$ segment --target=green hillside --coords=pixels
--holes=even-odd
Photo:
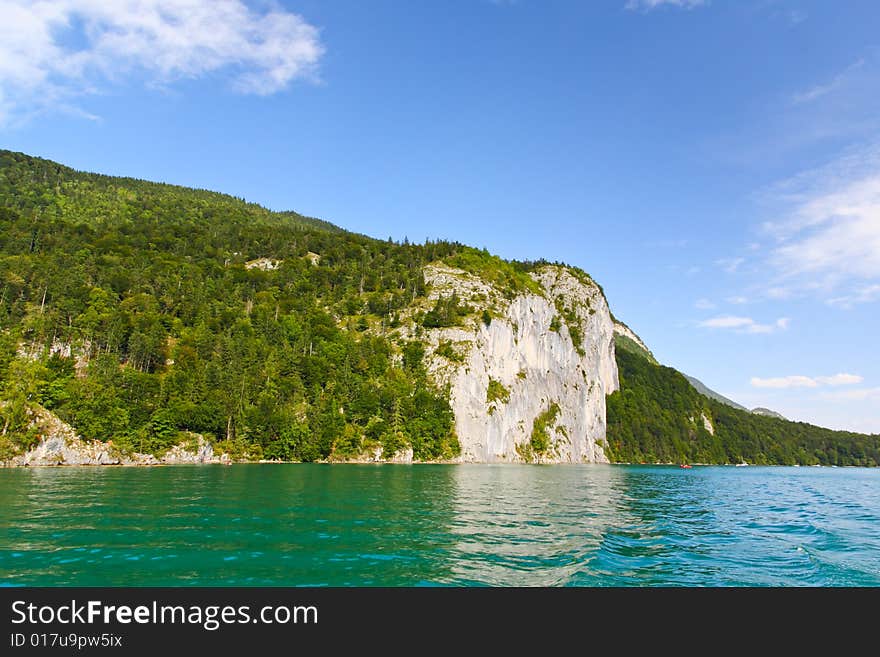
[[[527,272],[542,264],[509,262],[455,242],[400,243],[369,238],[293,212],[276,213],[233,196],[157,183],[78,172],[46,160],[0,150],[0,461],[35,445],[40,438],[30,419],[37,404],[50,409],[88,439],[112,440],[117,449],[160,454],[190,432],[204,434],[233,457],[307,460],[352,458],[380,447],[389,455],[410,447],[416,460],[452,458],[460,451],[447,392],[434,386],[426,373],[420,327],[449,326],[474,313],[490,324],[488,309],[460,305],[455,298],[442,299],[424,313],[407,312],[427,294],[422,267],[437,260],[473,272],[512,296],[536,287]],[[610,452],[617,460],[801,462],[877,464],[878,438],[832,431],[734,411],[700,395],[678,374],[619,348],[622,390],[608,399]],[[695,418],[705,411],[719,429],[712,438]],[[400,337],[403,321],[410,322],[412,341]]]
[[[880,462],[880,437],[833,430],[756,414],[735,408],[700,394],[682,374],[671,368],[656,365],[630,351],[618,350],[617,355],[621,388],[607,399],[607,439],[613,460],[627,462],[749,463],[786,465],[803,464],[877,466]],[[704,427],[703,413],[714,426],[714,436]]]
[[[29,404],[38,402],[55,412],[88,438],[112,439],[117,447],[158,453],[177,441],[182,430],[208,434],[233,454],[310,460],[354,454],[378,444],[391,452],[410,443],[417,458],[451,457],[458,450],[446,397],[426,381],[419,344],[397,344],[394,335],[398,310],[425,293],[421,266],[440,258],[481,257],[479,252],[448,242],[413,245],[370,239],[294,213],[275,213],[226,195],[128,179],[80,173],[48,161],[4,151],[0,153],[0,319],[2,342],[0,377],[3,383],[0,453],[9,454],[34,444],[37,437],[26,432]],[[246,263],[259,258],[274,258],[277,270],[248,269]],[[36,360],[14,357],[18,345],[38,356]]]

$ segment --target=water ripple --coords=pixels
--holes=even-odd
[[[0,585],[285,585],[696,586],[827,586],[880,585],[880,470],[809,468],[679,468],[646,466],[386,466],[257,465],[230,467],[0,469]]]

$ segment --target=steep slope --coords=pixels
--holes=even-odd
[[[786,419],[784,416],[770,409],[759,407],[750,410],[747,408],[714,391],[694,377],[684,374],[683,375],[700,394],[737,410],[784,420]]]
[[[696,378],[686,374],[682,374],[696,390],[698,392],[702,395],[738,410],[745,411],[749,410],[745,407],[738,404],[711,389]]]
[[[614,330],[614,338],[616,350],[625,350],[646,358],[650,363],[659,364],[651,351],[640,337],[628,326],[616,318],[613,318]]]
[[[656,365],[631,352],[618,350],[617,355],[621,390],[608,397],[608,449],[612,460],[637,463],[648,462],[740,463],[789,465],[804,464],[877,466],[880,462],[880,435],[866,435],[827,429],[739,410],[700,394],[682,374],[671,368]]]
[[[425,278],[430,290],[428,302],[456,296],[462,303],[482,307],[486,314],[475,315],[460,326],[438,327],[426,331],[430,373],[442,388],[448,387],[463,461],[488,462],[534,461],[543,462],[586,462],[607,461],[603,448],[605,433],[605,396],[617,389],[617,372],[613,349],[613,328],[608,306],[599,288],[588,278],[568,268],[548,265],[534,270],[530,276],[540,287],[508,300],[500,289],[461,269],[433,266],[426,269]]]

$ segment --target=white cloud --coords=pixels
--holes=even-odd
[[[703,298],[698,300],[694,303],[694,307],[698,309],[712,309],[716,307],[716,304],[707,299]]]
[[[762,324],[749,317],[743,317],[727,315],[713,318],[699,322],[698,326],[705,328],[716,329],[728,329],[743,333],[756,334],[767,334],[787,329],[790,323],[790,318],[780,318],[771,324]]]
[[[624,8],[630,10],[643,10],[647,11],[664,6],[671,6],[691,9],[703,5],[708,4],[707,0],[628,0]]]
[[[816,380],[810,377],[797,375],[783,377],[765,378],[754,377],[749,381],[753,387],[764,388],[781,388],[804,387],[814,388],[819,386]]]
[[[760,388],[772,388],[779,389],[804,387],[809,388],[815,388],[826,385],[831,386],[853,385],[863,382],[863,377],[857,375],[842,373],[831,376],[825,376],[811,377],[800,375],[794,375],[782,377],[763,378],[757,377],[751,378],[750,382],[753,387]]]
[[[734,296],[726,298],[729,303],[736,305],[741,305],[746,304],[750,301],[747,297],[743,296]]]
[[[824,376],[816,377],[816,381],[824,385],[838,386],[843,385],[852,385],[860,383],[863,381],[863,377],[857,375],[841,373],[831,376]]]
[[[714,328],[741,328],[755,324],[752,318],[729,316],[723,316],[704,321],[699,324],[701,327]]]
[[[780,219],[765,226],[765,230],[773,235],[777,243],[770,253],[768,264],[778,275],[773,288],[819,293],[832,305],[846,307],[880,298],[880,143],[850,153],[822,168],[804,173],[777,186],[775,191],[777,202],[781,202]]]
[[[295,79],[315,78],[317,64],[324,51],[318,30],[299,16],[272,5],[267,10],[256,9],[239,0],[0,0],[0,122],[37,111],[63,109],[78,97],[101,92],[123,80],[134,78],[152,85],[163,85],[182,79],[192,79],[220,73],[227,75],[233,88],[241,93],[267,95],[283,90]]]

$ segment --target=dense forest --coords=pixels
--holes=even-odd
[[[437,259],[494,259],[455,243],[400,244],[359,236],[293,213],[275,213],[226,195],[166,185],[80,173],[45,160],[3,151],[0,156],[0,375],[3,382],[0,457],[31,445],[36,437],[27,430],[29,404],[40,403],[73,425],[84,436],[112,441],[121,449],[159,453],[178,441],[181,430],[206,434],[235,456],[312,460],[353,455],[380,444],[389,454],[410,444],[417,459],[451,457],[459,451],[447,397],[426,380],[419,343],[397,344],[393,336],[400,309],[425,293],[422,266]],[[271,258],[267,268],[246,266],[259,258]],[[18,349],[32,358],[14,358]]]
[[[234,457],[297,460],[345,459],[381,446],[387,455],[409,447],[417,460],[452,458],[460,451],[446,391],[435,388],[426,373],[421,342],[402,339],[397,330],[405,319],[425,328],[453,325],[477,309],[444,298],[424,313],[403,317],[426,293],[423,266],[439,260],[475,273],[512,295],[536,287],[528,274],[538,263],[507,262],[480,250],[444,240],[415,244],[368,238],[292,212],[277,213],[225,194],[79,172],[49,161],[0,149],[0,461],[34,445],[39,438],[30,418],[37,403],[51,410],[86,437],[112,441],[118,449],[161,454],[189,431],[205,435]],[[620,460],[793,462],[878,463],[878,438],[847,434],[756,416],[743,417],[698,395],[678,374],[619,349],[623,391],[609,398],[609,439],[612,456]],[[705,408],[718,428],[715,438],[685,419]]]
[[[635,463],[671,462],[710,463],[739,463],[787,465],[802,464],[880,466],[880,437],[833,430],[756,414],[734,408],[702,395],[676,370],[655,364],[633,349],[616,349],[621,389],[607,398],[607,441],[611,460]],[[704,425],[703,414],[712,422],[714,435]]]

